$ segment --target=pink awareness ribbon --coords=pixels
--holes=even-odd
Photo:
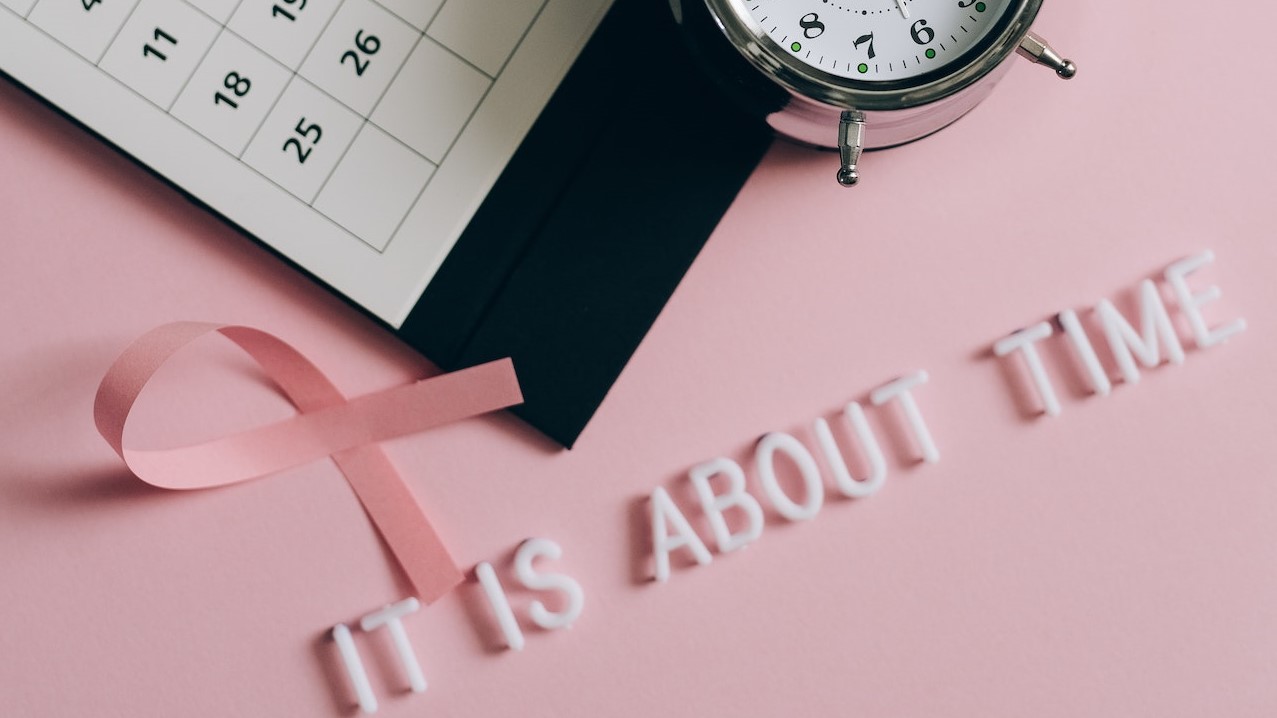
[[[424,602],[431,603],[459,584],[464,577],[411,491],[377,443],[522,403],[522,397],[511,360],[505,359],[347,400],[317,367],[290,345],[266,332],[248,327],[189,322],[162,325],[139,338],[115,361],[102,380],[95,399],[94,420],[100,433],[138,478],[160,488],[187,490],[229,485],[265,476],[331,455]],[[180,348],[214,331],[233,341],[259,364],[301,413],[292,418],[193,446],[159,450],[135,450],[124,446],[124,429],[134,403],[155,372]]]

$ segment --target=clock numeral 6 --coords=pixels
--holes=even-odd
[[[817,38],[823,34],[826,28],[823,22],[820,21],[817,13],[810,13],[800,18],[799,25],[803,30],[803,35],[808,39],[813,39]]]
[[[912,25],[910,32],[914,42],[920,45],[926,45],[933,41],[935,37],[935,33],[933,29],[929,28],[925,19],[921,19]]]

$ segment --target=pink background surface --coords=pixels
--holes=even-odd
[[[1269,74],[1275,7],[1253,4],[1241,15],[1193,2],[1053,2],[1037,26],[1083,68],[1070,85],[1024,64],[971,117],[928,141],[869,157],[860,189],[836,187],[833,158],[778,144],[725,220],[573,452],[560,452],[510,416],[487,417],[385,445],[463,564],[492,560],[509,585],[511,552],[527,536],[553,537],[567,552],[557,564],[586,588],[586,611],[570,632],[529,632],[524,653],[501,652],[473,581],[406,623],[431,685],[427,695],[407,695],[385,633],[356,635],[386,716],[1002,715],[1267,716],[1277,714],[1277,486],[1271,469],[1277,346],[1273,181],[1277,92]],[[429,367],[377,327],[68,122],[8,85],[0,85],[0,204],[5,244],[0,354],[0,685],[6,716],[325,716],[354,710],[324,631],[408,594],[349,489],[328,461],[230,489],[177,495],[133,480],[91,425],[91,401],[102,372],[131,339],[162,322],[184,319],[250,324],[277,333],[309,354],[351,396],[425,376]],[[809,440],[809,423],[897,375],[920,367],[933,378],[917,395],[943,455],[938,466],[910,466],[893,443],[888,413],[870,412],[887,449],[891,478],[879,496],[855,502],[830,498],[816,521],[792,526],[772,514],[758,544],[698,569],[679,561],[669,584],[652,585],[643,537],[646,495],[665,484],[709,539],[682,477],[691,465],[721,454],[744,460],[760,433],[787,429]],[[1046,357],[1065,404],[1061,418],[1030,420],[1018,406],[1010,372],[986,353],[993,342],[1014,329],[1109,295],[1127,308],[1135,281],[1205,247],[1220,258],[1204,275],[1226,292],[1207,314],[1215,322],[1246,316],[1248,333],[1101,399],[1083,397],[1057,351]],[[248,363],[214,340],[167,370],[145,404],[142,433],[167,441],[209,436],[289,414]]]

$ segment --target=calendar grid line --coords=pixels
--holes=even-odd
[[[478,101],[474,106],[459,130],[454,136],[438,162],[437,167],[442,167],[458,141],[465,133],[478,111],[483,106],[496,83],[494,77]],[[496,77],[500,77],[510,61],[517,53],[533,27],[540,18],[549,0],[543,0],[537,11],[509,52]],[[394,242],[411,212],[411,208],[400,220],[392,232],[382,251]],[[438,174],[437,170],[429,178],[418,193],[410,206],[415,208]],[[423,35],[437,45],[444,47],[442,43],[429,35],[428,31],[448,0],[444,1],[436,11]]]
[[[300,74],[300,70],[306,63],[314,49],[327,31],[333,20],[337,15],[344,4],[344,0],[329,16],[323,26],[315,36],[309,47],[298,63],[296,67],[292,69],[295,74]]]
[[[462,130],[453,137],[444,153],[439,160],[439,165],[443,164],[478,111],[483,105],[492,89],[495,85],[495,81],[488,85],[480,99],[472,109],[462,126]],[[524,30],[503,63],[501,70],[503,72],[510,59],[516,54],[532,28],[536,23],[544,9],[548,0],[542,0],[542,4],[538,9],[532,20]],[[431,37],[432,41],[442,46],[438,41]]]
[[[178,90],[173,99],[166,108],[164,108],[166,114],[171,114],[174,107],[183,94],[199,68],[208,56],[217,42],[226,30],[224,26],[218,28],[219,29],[213,40],[204,51],[191,74],[187,77]]]
[[[219,29],[212,41],[201,56],[200,60],[196,62],[193,70],[183,83],[175,95],[173,100],[165,110],[166,114],[171,114],[173,108],[182,96],[190,82],[194,77],[198,70],[223,34],[228,30],[225,22],[219,22],[201,8],[195,5],[188,0],[184,0],[185,4],[203,15],[211,21],[218,24]],[[232,17],[242,4],[243,0],[238,0],[227,17]]]
[[[376,100],[366,114],[366,118],[370,121],[386,95],[395,84],[404,67],[417,49],[425,36],[424,33],[420,33],[400,64],[391,77],[389,81],[379,94]]]
[[[308,203],[313,208],[315,203],[336,172],[363,130],[369,123],[368,118],[363,118],[359,128],[353,134],[350,141],[343,150],[327,175]]]
[[[545,9],[548,4],[549,0],[542,0],[541,4],[537,11],[527,25],[510,52],[506,57],[498,71],[497,76],[502,75],[511,60],[517,52],[532,29],[536,25]]]
[[[183,4],[190,8],[216,25],[222,30],[227,31],[231,30],[227,27],[227,22],[220,21],[201,7],[190,0],[182,0]],[[234,12],[241,6],[244,0],[237,0],[236,5],[229,14],[233,16]],[[123,24],[120,29],[123,29]]]
[[[372,122],[371,117],[380,103],[393,84],[419,44],[421,36],[425,34],[420,34],[407,53],[404,54],[403,58],[395,69],[386,85],[382,90],[374,104],[366,113],[356,113],[361,115],[362,119],[362,123],[352,136],[351,140],[344,149],[322,182],[312,198],[309,204],[313,207],[315,203],[322,194],[325,187],[327,186],[360,135],[366,126]],[[315,43],[307,53],[307,59],[309,58],[309,54],[313,52],[314,48],[327,30],[327,25],[323,31],[321,31]],[[403,23],[415,33],[417,29],[409,23],[390,12],[390,14],[396,19]],[[301,74],[301,68],[305,66],[306,59],[304,58],[296,73],[303,78],[301,79],[308,80],[305,76]],[[329,19],[329,24],[331,24],[332,20],[340,11],[344,4],[343,0],[343,5],[338,8]],[[355,108],[351,107],[334,96],[333,99],[344,105],[351,110],[356,112]],[[431,161],[408,147],[408,149],[429,162]],[[322,92],[325,91],[316,84],[310,83]],[[373,3],[378,7],[384,10],[386,9],[379,3]],[[394,237],[387,238],[387,244]],[[411,204],[405,214],[411,210]],[[389,136],[394,136],[390,133],[385,133]],[[379,128],[384,132],[384,128]],[[432,167],[437,167],[432,163]]]
[[[429,19],[424,25],[422,29],[423,34],[427,33],[434,22],[447,4],[448,0],[443,0],[439,5]]]
[[[478,110],[486,100],[496,82],[490,82],[480,97],[479,101],[475,103],[462,126],[462,130],[455,135],[449,143],[439,161],[441,165],[445,162],[459,138],[463,135],[465,130],[473,119]],[[442,45],[438,41],[426,36],[437,45]]]
[[[454,50],[430,35],[428,31],[424,31],[422,36],[432,41],[448,54],[482,75],[490,81],[495,81],[496,76],[491,75],[470,61],[459,54]]]
[[[252,145],[260,131],[272,114],[275,108],[295,80],[300,78],[294,71],[276,97],[272,101],[267,111],[257,125],[253,132],[245,143],[244,148],[236,158],[248,166],[252,166],[243,160],[243,156]]]
[[[394,242],[407,219],[411,214],[411,209],[407,212],[399,220],[382,250],[382,253]],[[410,208],[415,208],[421,200],[421,198],[433,181],[438,172],[436,171],[430,176],[417,193],[412,202]]]
[[[100,68],[101,63],[124,29],[136,11],[142,0],[135,0],[132,6],[123,21],[113,34],[96,60],[93,64]],[[40,0],[35,4],[38,6],[47,0]]]

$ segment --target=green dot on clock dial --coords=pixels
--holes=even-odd
[[[794,42],[791,46],[791,50],[796,53],[800,51],[803,48],[799,42]]]
[[[859,72],[863,74],[868,72],[868,65],[862,62],[857,68]]]
[[[933,59],[936,57],[936,53],[934,49],[927,49],[925,54],[928,59]]]

